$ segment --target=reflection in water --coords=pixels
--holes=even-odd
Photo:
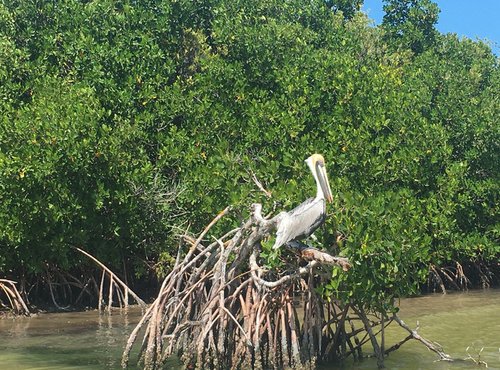
[[[0,319],[0,368],[12,370],[71,369],[120,369],[121,354],[129,334],[140,319],[141,312],[138,308],[126,311],[113,311],[111,315],[106,314],[100,315],[95,311],[72,313],[43,314],[30,318]],[[487,290],[443,295],[433,295],[401,300],[400,305],[400,315],[408,325],[415,328],[418,320],[420,327],[420,334],[443,345],[445,351],[456,358],[466,358],[468,354],[477,359],[477,355],[482,348],[481,360],[486,361],[490,369],[500,370],[500,290]],[[418,369],[479,369],[470,361],[454,363],[435,362],[436,356],[416,341],[409,341],[385,360],[387,369],[413,370]],[[325,366],[322,370],[344,369],[348,370],[361,369],[376,369],[376,360],[367,359],[359,363],[354,363],[349,359],[343,365]],[[405,337],[407,333],[393,324],[386,332],[386,344],[389,346]],[[131,355],[131,365],[135,365],[136,353]]]
[[[100,315],[95,311],[49,314],[42,314],[30,318],[22,317],[14,319],[0,319],[0,368],[7,369],[120,369],[121,354],[128,335],[141,317],[141,310],[134,308],[127,310],[114,310],[111,315],[106,314]]]
[[[488,364],[488,369],[500,370],[500,290],[471,291],[463,293],[437,294],[401,300],[399,316],[412,328],[420,325],[419,334],[442,345],[445,352],[458,359],[466,359],[470,354],[476,361],[481,350],[480,359]],[[413,370],[418,369],[436,369],[440,370],[449,369],[457,370],[470,369],[483,369],[470,360],[450,363],[446,362],[436,362],[437,356],[417,341],[413,340],[406,343],[399,349],[388,356],[385,363],[387,369]],[[405,338],[408,333],[393,323],[386,332],[386,341],[387,347]],[[351,361],[346,361],[342,369],[350,370],[359,369],[376,369],[376,361],[368,359],[356,364]],[[332,370],[340,367],[323,367],[323,370]]]

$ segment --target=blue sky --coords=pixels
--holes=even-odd
[[[455,33],[460,36],[464,36],[474,40],[479,39],[483,40],[486,39],[490,41],[492,48],[496,55],[500,55],[500,0],[433,0],[441,10],[437,27],[440,32],[445,33]],[[364,4],[362,8],[367,13],[370,18],[374,19],[376,24],[380,24],[384,13],[382,9],[383,4],[383,0],[364,0]]]

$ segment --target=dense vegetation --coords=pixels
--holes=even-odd
[[[313,181],[303,161],[313,151],[325,155],[335,200],[319,241],[351,259],[356,266],[346,275],[334,270],[331,284],[325,286],[325,293],[361,299],[368,305],[417,292],[429,275],[462,284],[461,267],[488,282],[500,256],[498,206],[499,201],[500,71],[498,59],[486,43],[440,34],[435,27],[439,10],[430,0],[386,0],[384,23],[376,28],[358,8],[363,1],[275,0],[77,1],[1,0],[0,9],[0,276],[31,281],[54,270],[84,273],[87,263],[71,247],[81,247],[132,279],[166,272],[177,249],[176,234],[186,229],[197,233],[227,204],[245,212],[253,201],[263,202],[265,209],[289,209],[314,193]],[[268,200],[252,181],[253,173],[273,195]],[[246,214],[235,214],[220,228],[238,224]]]

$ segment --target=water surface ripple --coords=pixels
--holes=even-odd
[[[119,369],[122,351],[129,334],[140,318],[141,310],[133,309],[126,312],[117,310],[110,315],[106,314],[100,315],[95,311],[48,314],[42,314],[29,318],[5,318],[0,320],[0,369],[13,370],[62,370]],[[488,363],[488,368],[500,370],[500,290],[489,290],[452,293],[446,295],[436,294],[400,300],[400,317],[411,327],[416,327],[418,321],[420,334],[441,344],[446,352],[456,358],[465,359],[469,354],[476,359],[482,349],[480,359]],[[409,341],[386,359],[386,368],[397,370],[435,369],[439,370],[452,369],[481,369],[470,360],[452,363],[436,362],[437,357],[417,341]],[[346,370],[365,369],[376,369],[376,360],[368,359],[355,363],[349,359],[343,364],[324,366],[322,370],[342,369]],[[394,324],[386,331],[386,348],[402,339],[408,334]],[[130,360],[136,358],[134,353]]]

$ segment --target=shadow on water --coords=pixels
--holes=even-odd
[[[49,314],[41,314],[32,318],[0,319],[0,368],[12,370],[70,369],[74,370],[105,369],[120,369],[121,355],[128,336],[140,319],[141,313],[140,309],[132,309],[127,312],[116,310],[110,315],[106,314],[100,315],[95,311]],[[410,327],[416,327],[418,320],[420,328],[419,333],[443,345],[446,352],[456,358],[464,359],[470,354],[476,361],[482,348],[480,359],[488,363],[488,368],[500,370],[500,290],[484,290],[459,293],[428,295],[422,297],[400,300],[400,315]],[[452,369],[482,369],[469,360],[453,363],[435,362],[436,356],[416,341],[409,341],[386,359],[386,368],[398,370],[435,369],[439,370]],[[368,359],[355,363],[348,358],[345,363],[321,367],[321,370],[342,369],[346,370],[365,369],[376,369],[376,360]],[[386,331],[386,346],[390,346],[408,334],[394,324]],[[134,365],[137,353],[132,353],[130,365]],[[168,368],[176,368],[175,362]]]

